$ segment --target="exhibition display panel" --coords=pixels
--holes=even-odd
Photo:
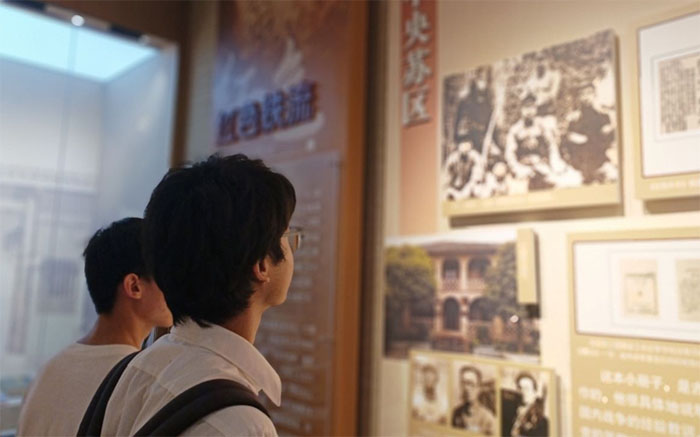
[[[437,435],[578,436],[696,435],[700,430],[700,318],[700,200],[698,114],[700,75],[698,60],[700,8],[690,2],[675,5],[568,2],[556,4],[416,1],[388,7],[387,67],[384,79],[388,87],[385,129],[400,132],[386,139],[384,244],[377,258],[384,265],[376,284],[383,292],[374,302],[382,307],[382,340],[374,364],[379,391],[372,400],[379,408],[373,430],[377,434]],[[394,119],[391,112],[406,110],[390,102],[416,101],[415,111]],[[421,87],[405,86],[422,73]],[[401,398],[403,408],[387,403]]]
[[[611,431],[621,435],[695,435],[698,430],[700,383],[697,372],[700,365],[700,227],[655,229],[577,234],[569,235],[571,296],[572,308],[571,340],[573,431],[576,435],[589,436]]]

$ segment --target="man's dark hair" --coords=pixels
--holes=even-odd
[[[423,374],[430,372],[431,372],[437,376],[439,376],[438,373],[438,372],[435,366],[431,364],[426,364],[422,366],[421,370]]]
[[[534,376],[529,372],[525,371],[520,371],[517,375],[515,379],[516,385],[519,391],[520,389],[520,381],[523,379],[530,379],[532,382],[534,390],[537,390],[538,385],[536,380]]]
[[[268,255],[275,262],[283,261],[284,255],[280,240],[287,229],[296,204],[295,189],[286,177],[269,169],[261,160],[252,160],[241,154],[225,157],[213,156],[206,160],[188,167],[172,169],[165,175],[153,192],[146,208],[144,220],[144,254],[177,324],[189,317],[202,326],[221,324],[244,311],[248,306],[253,291],[251,282],[253,266]]]
[[[534,94],[530,93],[529,93],[523,97],[522,102],[522,106],[534,105],[536,102],[536,98]]]
[[[476,375],[478,385],[482,385],[482,374],[481,370],[474,366],[470,365],[465,365],[460,368],[460,369],[459,373],[461,378],[464,373],[469,372],[470,372]]]
[[[107,314],[112,311],[116,299],[118,287],[126,275],[132,273],[145,277],[150,277],[142,255],[142,230],[143,220],[139,218],[125,218],[97,231],[90,239],[83,253],[85,260],[85,275],[89,292],[98,314]]]

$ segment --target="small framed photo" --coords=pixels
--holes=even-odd
[[[620,266],[622,277],[622,286],[623,308],[624,314],[628,316],[658,316],[659,310],[658,306],[657,263],[656,259],[639,259],[629,258],[621,261]]]
[[[551,369],[524,362],[507,361],[460,353],[451,353],[412,349],[409,355],[410,370],[409,399],[409,426],[408,435],[427,437],[466,437],[507,436],[520,437],[533,436],[546,437],[559,434],[557,419],[558,392],[555,372]]]
[[[477,360],[462,360],[453,360],[452,367],[453,378],[452,403],[450,422],[451,427],[460,430],[469,431],[480,435],[493,436],[498,435],[498,414],[496,390],[498,375],[498,368],[494,365],[481,362]]]
[[[427,356],[416,356],[411,365],[411,418],[417,421],[429,424],[447,426],[449,414],[448,402],[449,368],[448,362],[435,357]]]
[[[500,377],[501,403],[501,435],[522,437],[529,436],[538,436],[547,437],[555,434],[551,423],[553,414],[552,407],[553,402],[551,398],[553,394],[554,378],[552,371],[542,369],[508,366],[502,368]]]
[[[679,310],[679,319],[692,322],[700,322],[700,256],[694,258],[680,259],[676,261],[676,267]]]
[[[638,28],[638,72],[640,103],[640,139],[637,152],[637,197],[648,200],[700,195],[700,31],[700,10],[696,10]]]

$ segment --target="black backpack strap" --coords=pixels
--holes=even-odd
[[[139,352],[134,352],[121,359],[110,371],[103,380],[93,397],[84,415],[77,433],[77,437],[100,436],[107,405],[117,383],[128,365],[131,361]]]
[[[137,431],[134,436],[178,436],[195,423],[212,413],[231,406],[249,406],[257,409],[269,417],[269,413],[250,389],[239,383],[226,379],[215,379],[198,384],[181,393],[169,402],[162,408]]]

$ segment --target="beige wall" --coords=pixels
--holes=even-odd
[[[623,204],[615,216],[582,218],[583,210],[577,215],[565,214],[516,217],[517,226],[532,227],[539,237],[542,313],[542,364],[555,369],[560,378],[562,435],[571,435],[570,353],[566,235],[575,232],[663,227],[699,226],[700,220],[700,202],[698,198],[650,204],[646,204],[634,197],[634,165],[633,146],[638,139],[638,125],[635,107],[637,99],[633,77],[636,67],[636,30],[639,24],[665,16],[674,11],[685,12],[690,7],[700,5],[698,1],[657,0],[653,1],[585,1],[441,1],[438,5],[438,94],[442,93],[442,78],[447,75],[516,55],[589,35],[597,31],[612,28],[617,33],[619,44],[619,81],[623,192]],[[400,165],[399,132],[399,84],[400,10],[398,1],[389,4],[386,77],[380,78],[386,83],[386,166],[384,170],[384,231],[386,238],[399,235],[399,181]],[[383,324],[380,317],[375,323],[375,366],[373,399],[375,416],[371,418],[373,435],[407,435],[408,367],[405,361],[383,359],[381,331]],[[448,230],[447,220],[438,216],[435,232]],[[482,223],[474,229],[490,229],[508,225]],[[381,309],[383,295],[375,293],[375,305]],[[376,284],[381,283],[381,277],[376,277]],[[440,214],[437,210],[428,213]]]

